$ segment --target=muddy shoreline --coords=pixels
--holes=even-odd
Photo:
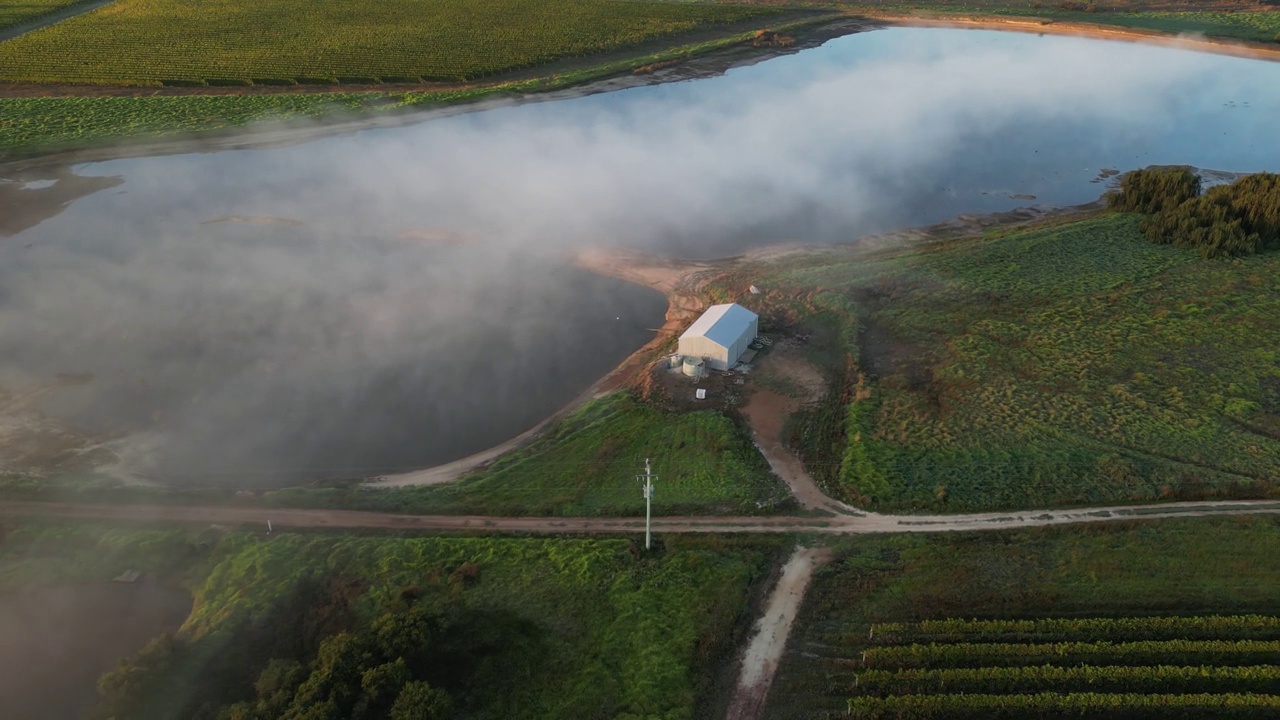
[[[887,13],[870,15],[870,19],[880,20],[890,26],[955,28],[1069,36],[1153,45],[1178,49],[1274,62],[1280,62],[1280,45],[1204,36],[1174,35],[1157,31],[1111,25],[1031,18],[975,16],[931,17]]]

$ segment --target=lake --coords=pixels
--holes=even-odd
[[[862,33],[712,78],[495,109],[323,138],[287,147],[112,160],[6,178],[0,186],[8,216],[0,230],[0,418],[35,450],[9,462],[9,469],[90,470],[169,482],[231,482],[254,485],[390,473],[455,460],[515,436],[577,396],[652,335],[666,306],[659,294],[573,269],[565,260],[576,248],[601,244],[696,257],[717,257],[776,242],[842,242],[883,230],[1035,204],[1062,205],[1093,201],[1105,187],[1099,173],[1163,163],[1237,171],[1280,170],[1280,64],[1125,43],[973,30],[891,28]]]

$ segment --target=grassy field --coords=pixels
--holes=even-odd
[[[774,686],[766,717],[775,720],[843,716],[852,709],[852,717],[1074,717],[1087,707],[1090,717],[1268,717],[1280,701],[1280,677],[1271,661],[1280,650],[1280,519],[1257,517],[1234,519],[1191,519],[1154,523],[1010,531],[984,534],[848,539],[834,562],[818,572]],[[1214,715],[1228,701],[1255,707]]]
[[[107,7],[0,44],[0,81],[125,84],[129,85],[289,83],[463,81],[570,57],[579,57],[627,47],[715,25],[773,17],[778,12],[767,8],[600,0],[563,0],[550,12],[544,3],[526,0],[396,0],[357,5],[302,2],[298,0],[217,0],[195,4],[169,0],[118,0]]]
[[[0,585],[106,578],[118,559],[138,569],[191,577],[196,601],[191,617],[174,639],[158,642],[132,662],[125,688],[113,677],[106,681],[115,708],[128,707],[127,717],[216,717],[218,708],[254,697],[253,682],[271,660],[300,663],[305,670],[322,665],[324,639],[340,633],[358,634],[403,617],[409,608],[429,608],[447,623],[434,631],[432,650],[447,654],[458,641],[474,649],[466,677],[456,677],[457,666],[444,664],[429,673],[432,686],[447,688],[461,718],[647,717],[692,718],[726,652],[737,641],[752,587],[784,548],[780,540],[672,538],[658,555],[638,558],[628,540],[310,536],[281,534],[269,539],[244,533],[210,534],[6,523],[0,547]],[[200,555],[185,559],[202,570],[195,574],[174,564],[173,552],[190,544]]]
[[[209,569],[210,549],[217,539],[216,533],[185,530],[89,527],[58,523],[18,522],[0,520],[0,592],[26,586],[79,582],[106,581],[127,570],[134,569],[182,583],[198,583]]]
[[[643,512],[642,484],[634,477],[643,471],[645,457],[651,458],[653,472],[658,475],[653,507],[658,514],[711,513],[753,514],[791,507],[790,495],[742,430],[721,414],[707,411],[686,414],[666,413],[639,402],[626,394],[617,394],[589,403],[530,446],[503,459],[477,475],[445,486],[389,489],[347,488],[285,490],[267,495],[269,502],[283,506],[319,506],[392,511],[509,515],[633,515]]]
[[[84,0],[1,0],[0,5],[0,31],[10,27],[38,19],[83,1]]]
[[[924,249],[862,254],[753,269],[755,282],[774,289],[762,306],[766,313],[833,316],[856,328],[857,340],[842,342],[852,362],[844,376],[845,391],[795,432],[812,468],[833,492],[880,509],[966,510],[1211,497],[1274,496],[1280,464],[1280,269],[1280,255],[1272,253],[1235,261],[1204,261],[1192,252],[1149,244],[1138,231],[1139,216],[1111,214],[1068,224],[1000,233]]]

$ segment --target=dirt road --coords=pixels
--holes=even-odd
[[[643,519],[592,517],[509,517],[417,515],[322,509],[316,510],[226,506],[127,505],[0,501],[0,516],[31,516],[110,521],[151,522],[266,526],[268,520],[278,529],[327,528],[373,528],[429,532],[438,531],[507,532],[539,534],[612,534],[642,531]],[[1279,501],[1176,502],[1157,506],[1146,505],[935,516],[907,516],[872,514],[816,518],[791,516],[745,517],[657,517],[653,523],[654,531],[672,533],[783,533],[804,532],[826,534],[922,533],[984,530],[1148,519],[1253,514],[1280,514]]]
[[[738,684],[726,714],[726,720],[754,720],[762,715],[769,690],[782,658],[792,625],[798,612],[808,585],[816,568],[831,558],[830,548],[809,548],[799,547],[783,567],[780,577],[757,624],[757,630],[742,658],[742,667]]]
[[[827,391],[826,383],[821,373],[796,349],[780,345],[757,363],[752,382],[754,387],[740,411],[752,430],[754,443],[775,474],[784,481],[802,508],[809,510],[823,510],[835,513],[859,513],[857,509],[826,495],[805,468],[802,460],[787,448],[782,437],[787,419],[805,403],[819,400]],[[794,396],[784,394],[770,387],[768,377],[777,377],[795,390]]]

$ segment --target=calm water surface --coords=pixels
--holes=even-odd
[[[42,396],[40,410],[74,432],[108,441],[122,471],[176,482],[234,478],[253,483],[381,473],[452,460],[504,441],[569,401],[639,345],[661,321],[664,304],[658,294],[570,269],[563,258],[577,247],[601,243],[693,256],[721,256],[770,242],[850,240],[871,232],[1032,204],[1075,204],[1098,197],[1100,170],[1183,163],[1233,171],[1280,170],[1280,64],[1095,40],[942,29],[888,29],[841,38],[821,48],[731,71],[723,77],[505,108],[322,139],[293,147],[118,160],[80,165],[67,174],[9,180],[0,188],[32,211],[0,223],[0,385],[15,393],[45,387],[61,373],[93,378]]]

